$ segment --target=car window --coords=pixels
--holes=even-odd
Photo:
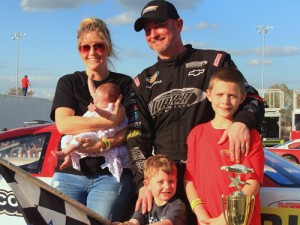
[[[28,172],[36,174],[40,172],[48,143],[49,141],[50,133],[42,133],[38,134],[34,134],[22,136],[15,137],[10,139],[0,140],[0,157],[20,167]]]
[[[288,145],[288,149],[300,149],[300,142],[294,142],[296,143],[292,143]]]
[[[283,148],[281,147],[285,148],[285,146],[286,146],[293,142],[294,141],[287,141],[281,144],[275,145],[271,148]]]

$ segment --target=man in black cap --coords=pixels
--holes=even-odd
[[[212,119],[214,115],[211,105],[207,99],[205,92],[208,87],[209,80],[213,72],[223,67],[236,67],[229,54],[221,51],[193,49],[191,45],[183,45],[181,37],[181,32],[183,28],[183,21],[172,3],[161,0],[150,1],[143,9],[140,18],[134,23],[134,29],[138,32],[144,29],[146,40],[150,48],[158,54],[158,61],[153,65],[145,69],[134,79],[132,99],[132,117],[129,125],[127,141],[132,161],[132,169],[135,183],[139,189],[139,194],[136,206],[136,211],[142,204],[144,213],[152,207],[152,194],[143,187],[143,164],[146,158],[153,154],[165,154],[172,158],[178,166],[178,181],[177,196],[188,203],[185,194],[183,182],[185,167],[185,162],[187,155],[186,138],[190,130],[199,123],[203,123]],[[219,144],[224,143],[228,138],[230,145],[230,158],[238,164],[243,154],[248,154],[250,140],[249,129],[254,128],[260,131],[260,127],[264,114],[263,102],[255,89],[248,85],[245,80],[248,96],[237,112],[234,122],[219,139]],[[189,225],[196,224],[193,220]]]

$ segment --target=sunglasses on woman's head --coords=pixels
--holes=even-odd
[[[79,46],[79,51],[84,54],[86,54],[90,52],[91,48],[93,48],[93,49],[97,54],[101,54],[105,51],[106,47],[105,44],[101,43],[99,43],[92,45],[87,45],[89,44]]]

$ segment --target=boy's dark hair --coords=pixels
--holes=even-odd
[[[213,86],[215,80],[220,80],[226,82],[230,82],[238,84],[243,94],[246,93],[245,84],[245,79],[241,72],[237,69],[233,68],[222,68],[213,73],[210,80],[208,89],[211,90]]]
[[[152,156],[147,159],[144,164],[144,176],[145,180],[149,180],[159,172],[159,170],[161,170],[167,174],[169,175],[174,174],[177,178],[177,169],[176,165],[172,159],[165,155],[157,154],[159,155]]]

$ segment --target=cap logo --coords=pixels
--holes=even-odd
[[[157,11],[155,10],[159,7],[157,6],[150,6],[146,8],[145,8],[142,13],[142,15],[143,15],[148,12],[151,11]]]

